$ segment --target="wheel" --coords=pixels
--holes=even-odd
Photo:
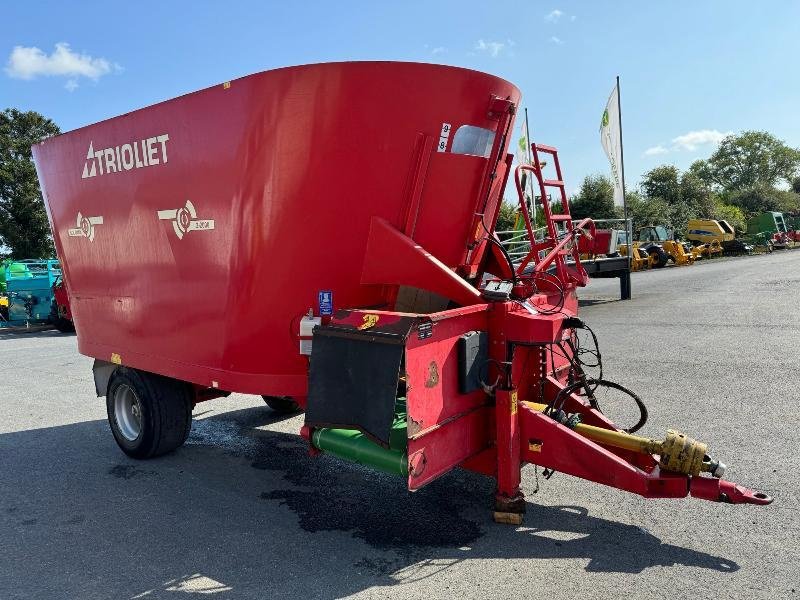
[[[268,406],[274,411],[283,414],[289,414],[301,411],[300,405],[292,398],[287,396],[262,396],[263,399]]]
[[[110,378],[106,398],[108,420],[116,442],[125,453],[134,458],[144,459],[159,456],[175,450],[185,442],[191,429],[192,400],[189,385],[183,382],[149,373],[118,366]]]
[[[57,318],[53,323],[53,325],[59,332],[64,333],[70,333],[75,332],[74,324],[71,320],[63,318]]]
[[[652,246],[654,247],[648,248],[648,253],[656,257],[656,261],[653,266],[656,268],[661,268],[667,265],[669,259],[669,255],[661,248],[657,246]]]

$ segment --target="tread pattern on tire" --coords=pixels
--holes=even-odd
[[[131,386],[136,392],[141,403],[147,403],[142,412],[147,422],[143,424],[143,433],[145,437],[137,448],[132,450],[127,449],[120,444],[124,452],[136,458],[153,458],[175,450],[185,442],[191,430],[191,420],[192,404],[189,386],[184,382],[161,376],[124,367],[118,367],[109,380],[109,393],[116,383],[121,380]],[[111,418],[111,410],[110,406],[113,402],[113,394],[108,393],[107,401]],[[144,394],[150,401],[142,397]]]

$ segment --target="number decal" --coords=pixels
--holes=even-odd
[[[437,148],[437,152],[445,152],[447,148],[448,141],[451,129],[451,124],[447,123],[443,123],[441,129],[439,142]]]

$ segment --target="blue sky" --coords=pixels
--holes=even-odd
[[[626,174],[631,188],[645,171],[666,161],[685,169],[694,159],[708,156],[722,133],[762,128],[800,148],[800,77],[796,76],[800,46],[800,2],[750,2],[716,0],[672,2],[615,1],[443,2],[306,2],[142,2],[120,3],[14,2],[4,6],[0,42],[0,109],[10,106],[43,113],[68,130],[245,74],[287,65],[342,60],[402,60],[445,63],[492,72],[520,86],[535,140],[559,147],[569,191],[575,190],[584,174],[609,170],[599,142],[599,119],[616,75],[621,75]]]

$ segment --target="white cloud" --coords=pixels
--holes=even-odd
[[[65,84],[65,86],[64,86],[67,91],[71,92],[73,91],[79,87],[79,85],[75,79],[69,79]]]
[[[669,147],[659,144],[645,150],[644,155],[651,156],[665,154],[671,152],[676,152],[685,151],[692,152],[703,146],[714,144],[715,145],[722,141],[727,136],[732,134],[732,132],[721,132],[717,130],[704,129],[700,130],[690,131],[685,134],[673,138]]]
[[[446,52],[448,50],[444,47],[434,47],[431,51],[431,55],[436,55],[441,54]]]
[[[5,71],[9,77],[27,80],[31,80],[41,76],[58,76],[69,77],[72,82],[67,81],[66,88],[71,90],[77,88],[77,78],[84,77],[95,81],[114,70],[121,70],[120,66],[104,58],[96,58],[84,53],[79,53],[72,51],[68,43],[61,42],[56,44],[52,53],[48,55],[36,47],[15,46],[10,55],[6,64]]]
[[[475,50],[486,52],[492,57],[496,57],[508,47],[513,45],[513,42],[509,41],[507,43],[494,41],[484,41],[483,39],[479,39],[475,46]]]
[[[558,22],[564,13],[558,9],[554,9],[543,18],[549,22],[554,22],[552,23]]]
[[[549,41],[558,45],[563,45],[564,43],[565,42],[556,36],[551,36]]]
[[[664,154],[670,151],[662,145],[658,145],[645,150],[644,154],[649,156],[654,155]]]
[[[677,150],[683,150],[694,151],[699,146],[711,144],[717,144],[733,132],[724,133],[716,130],[703,129],[689,132],[683,135],[677,137],[672,140],[673,148]]]

